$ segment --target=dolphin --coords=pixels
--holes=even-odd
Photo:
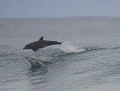
[[[47,61],[43,61],[39,59],[31,58],[33,57],[26,57],[26,59],[30,62],[32,66],[45,66],[50,62]]]
[[[33,42],[26,45],[23,49],[31,49],[36,52],[38,52],[36,51],[40,49],[38,48],[42,48],[53,45],[61,44],[62,42],[53,41],[43,40],[43,36],[37,41]]]

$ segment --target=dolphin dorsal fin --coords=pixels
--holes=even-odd
[[[43,35],[39,40],[39,41],[42,40],[43,40]]]

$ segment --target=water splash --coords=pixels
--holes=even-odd
[[[66,41],[63,43],[62,44],[59,48],[60,50],[66,53],[77,53],[85,51],[85,49],[81,48],[78,47],[78,46],[70,44],[70,43]]]

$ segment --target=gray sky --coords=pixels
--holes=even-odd
[[[39,17],[76,17],[83,16],[81,17],[88,16],[93,16],[110,17],[120,17],[120,0],[0,0],[0,18],[16,18]]]

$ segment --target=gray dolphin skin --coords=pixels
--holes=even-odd
[[[40,50],[38,49],[42,48],[53,45],[61,44],[62,42],[53,41],[43,40],[43,35],[38,41],[27,44],[23,49],[31,49],[36,52],[38,51],[36,50]]]
[[[32,66],[45,66],[50,62],[39,60],[41,59],[37,59],[30,57],[26,57],[26,59],[30,62]]]

